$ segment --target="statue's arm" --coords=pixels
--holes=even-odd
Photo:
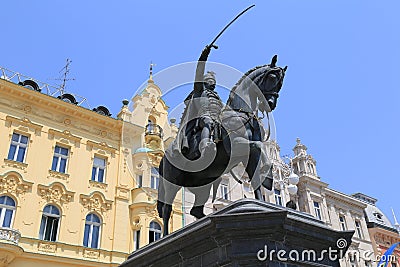
[[[194,87],[194,91],[199,92],[201,92],[203,89],[203,78],[205,70],[205,65],[211,50],[211,48],[210,46],[206,46],[203,50],[198,60],[197,66],[196,69],[195,80]]]

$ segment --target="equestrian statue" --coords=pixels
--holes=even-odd
[[[277,66],[277,56],[275,55],[269,64],[255,67],[246,72],[232,88],[225,106],[216,91],[216,73],[209,71],[205,73],[206,62],[212,48],[219,48],[213,43],[227,27],[226,26],[213,42],[205,47],[200,56],[197,63],[193,90],[185,100],[185,108],[180,123],[178,134],[174,141],[166,151],[160,163],[159,169],[160,179],[158,191],[157,210],[159,215],[163,220],[165,237],[168,233],[168,227],[172,209],[172,204],[178,191],[183,187],[195,194],[195,201],[190,214],[199,219],[205,216],[204,211],[204,205],[207,201],[212,187],[214,200],[221,175],[228,173],[239,164],[243,164],[251,182],[256,199],[262,200],[261,185],[271,191],[273,182],[272,173],[272,165],[268,158],[264,142],[269,138],[269,128],[266,134],[260,118],[260,113],[267,114],[275,109],[287,67],[283,68]],[[250,7],[234,19],[236,19],[251,7]]]

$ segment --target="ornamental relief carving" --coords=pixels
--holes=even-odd
[[[68,203],[73,201],[74,195],[76,193],[67,190],[63,184],[56,182],[48,186],[42,185],[38,185],[38,194],[44,199],[48,202],[50,202],[57,203],[61,205],[65,203]]]
[[[57,130],[51,129],[49,129],[48,134],[50,139],[55,139],[58,141],[68,145],[73,144],[78,147],[79,147],[80,141],[82,138],[79,137],[72,134],[69,130],[65,130],[62,132]]]
[[[12,160],[4,159],[4,165],[1,167],[9,167],[21,170],[25,173],[27,172],[26,169],[28,165],[28,164],[25,163]]]
[[[33,123],[30,119],[26,117],[22,118],[18,118],[11,116],[7,115],[6,118],[6,126],[9,127],[13,126],[17,128],[22,131],[27,132],[33,132],[37,135],[40,135],[42,130],[43,126],[38,124]]]
[[[85,195],[81,194],[80,197],[81,204],[87,209],[90,211],[96,211],[102,213],[112,209],[112,201],[108,200],[106,200],[103,194],[99,192],[95,192],[90,195]]]
[[[105,183],[89,180],[89,189],[90,187],[95,188],[99,188],[105,190],[107,193],[107,188],[109,186]]]
[[[17,173],[15,172],[10,172],[12,173],[7,173],[1,176],[0,177],[0,193],[8,193],[16,195],[25,193],[31,191],[33,183],[24,181],[21,176]]]
[[[87,143],[87,147],[90,151],[92,150],[96,153],[104,155],[110,155],[113,157],[115,157],[115,152],[116,154],[117,149],[109,145],[105,142],[102,142],[98,143],[88,140]]]
[[[84,249],[83,253],[83,257],[93,259],[98,259],[100,255],[100,252],[98,251],[86,249]]]
[[[66,173],[56,172],[58,171],[49,170],[49,176],[46,178],[54,178],[63,180],[67,182],[67,183],[69,182],[68,179],[70,175]]]
[[[56,244],[44,243],[40,242],[39,244],[38,242],[38,251],[41,251],[47,253],[54,253],[56,252],[57,246]]]

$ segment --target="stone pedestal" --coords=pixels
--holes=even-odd
[[[183,228],[156,242],[150,244],[131,254],[126,261],[119,267],[160,266],[266,266],[272,267],[279,266],[340,266],[339,260],[345,253],[351,243],[352,231],[341,232],[330,229],[322,222],[307,214],[253,199],[243,199],[235,202],[221,211],[214,213]]]

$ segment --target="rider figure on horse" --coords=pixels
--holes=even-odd
[[[190,145],[194,145],[191,141],[189,146],[189,140],[193,140],[192,136],[197,132],[201,131],[200,141],[198,145],[200,154],[202,157],[208,149],[216,150],[216,143],[220,140],[221,134],[220,135],[221,129],[219,119],[220,113],[223,107],[223,104],[218,94],[215,90],[216,85],[215,72],[208,71],[204,76],[206,62],[212,47],[207,45],[203,50],[197,64],[195,77],[194,88],[185,100],[185,104],[189,110],[186,118],[183,118],[187,123],[182,143],[182,151],[185,155],[191,148]]]

